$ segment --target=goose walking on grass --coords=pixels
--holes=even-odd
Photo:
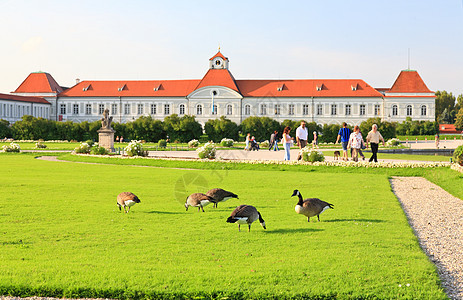
[[[226,222],[231,223],[238,223],[239,227],[238,227],[240,232],[240,225],[243,224],[248,224],[248,232],[250,231],[251,225],[252,223],[258,219],[261,225],[264,229],[266,229],[266,225],[261,215],[257,210],[255,207],[248,205],[240,205],[232,212],[230,217],[228,218]]]
[[[232,198],[237,198],[238,200],[238,196],[235,194],[231,192],[224,190],[220,188],[215,188],[210,190],[205,194],[213,198],[215,202],[213,207],[217,207],[218,206],[218,202],[224,202]]]
[[[124,212],[127,213],[130,211],[130,207],[136,204],[141,202],[139,198],[134,194],[130,192],[122,192],[117,196],[117,200],[116,204],[118,205],[120,212],[122,207],[124,208]]]
[[[185,205],[187,211],[189,206],[196,207],[198,207],[198,211],[201,209],[204,213],[204,211],[203,207],[211,203],[212,202],[214,202],[213,198],[209,196],[202,193],[194,193],[190,195],[189,195],[186,200]]]
[[[332,204],[328,203],[317,198],[309,198],[304,200],[301,194],[298,190],[294,190],[294,191],[291,197],[298,196],[299,200],[295,208],[296,213],[305,215],[308,219],[308,222],[310,222],[310,217],[318,216],[318,221],[320,221],[319,215],[323,212],[328,209],[334,209]]]

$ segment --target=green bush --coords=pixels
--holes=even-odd
[[[214,143],[212,142],[208,142],[203,146],[197,149],[198,157],[202,159],[214,159],[216,155],[216,148]]]
[[[164,119],[163,126],[164,130],[171,141],[177,140],[183,143],[187,143],[189,141],[193,139],[199,139],[202,134],[202,128],[201,124],[196,121],[194,116],[186,115],[180,118],[175,114],[168,116]]]
[[[0,120],[0,139],[5,138],[11,138],[12,136],[12,131],[9,125],[9,122],[5,120],[1,119]]]
[[[95,143],[91,149],[90,153],[94,155],[104,155],[108,154],[108,150],[105,148],[98,145],[98,143]]]
[[[158,146],[161,147],[165,148],[167,145],[167,141],[164,139],[162,139],[158,141]]]
[[[195,139],[194,139],[188,142],[189,149],[190,148],[197,148],[199,145],[199,141]]]
[[[129,156],[145,156],[145,151],[143,150],[143,146],[141,142],[141,141],[132,140],[125,149],[124,148],[126,154]]]
[[[40,149],[44,149],[48,147],[44,144],[41,144],[43,143],[39,141],[39,143],[38,141],[35,145],[35,148]]]
[[[77,153],[82,154],[86,154],[90,153],[91,147],[87,142],[82,142],[79,146],[74,149],[74,152]]]
[[[455,162],[463,166],[463,145],[459,145],[455,150],[453,156]]]
[[[239,126],[235,123],[221,115],[220,119],[211,119],[206,122],[204,128],[208,141],[213,140],[211,141],[218,142],[225,138],[230,138],[234,140],[239,140]]]
[[[19,153],[20,151],[20,146],[17,144],[13,142],[11,142],[10,145],[4,145],[2,148],[4,152],[15,152]]]
[[[310,162],[322,162],[326,159],[325,158],[322,152],[313,150],[311,147],[306,146],[301,150],[302,152],[302,157],[303,161]]]
[[[222,145],[220,146],[227,147],[233,147],[234,141],[233,139],[223,138],[220,143]]]
[[[387,122],[385,121],[381,121],[381,118],[370,118],[367,120],[362,122],[359,127],[361,131],[364,138],[366,138],[367,134],[372,130],[372,126],[373,124],[377,124],[378,126],[378,130],[381,134],[383,136],[384,140],[388,140],[392,138],[396,137],[396,123]]]
[[[268,140],[272,132],[280,130],[280,123],[277,121],[268,117],[258,117],[252,116],[247,118],[242,122],[240,126],[241,128],[241,132],[246,135],[249,133],[256,138],[257,141]]]

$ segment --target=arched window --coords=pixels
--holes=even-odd
[[[200,104],[199,103],[196,107],[196,114],[198,115],[202,115],[202,105]]]
[[[407,105],[406,110],[406,115],[408,116],[412,116],[412,107],[411,105]]]
[[[218,110],[217,105],[214,104],[213,107],[213,109],[211,113],[213,114],[211,115],[217,115],[218,111],[216,110]]]
[[[233,113],[232,105],[230,104],[229,103],[226,107],[226,114],[228,115],[232,115]]]
[[[185,113],[185,106],[184,104],[180,104],[179,109],[179,115],[184,115]]]
[[[251,108],[249,104],[247,104],[246,103],[245,108],[244,114],[246,115],[250,115]]]
[[[392,108],[392,114],[393,116],[397,116],[398,114],[398,107],[397,105],[393,105]]]
[[[426,116],[427,114],[427,109],[426,105],[422,105],[421,108],[421,116]]]

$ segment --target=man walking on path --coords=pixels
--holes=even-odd
[[[369,142],[371,146],[372,155],[369,160],[369,162],[378,162],[377,158],[377,154],[379,146],[379,141],[381,140],[383,144],[384,147],[385,143],[384,139],[378,130],[377,131],[378,127],[376,124],[372,124],[372,129],[368,134],[366,138],[367,146],[366,144],[367,148]]]
[[[307,130],[305,121],[301,121],[301,125],[297,128],[296,133],[296,138],[297,144],[300,150],[304,148],[307,144],[308,136],[308,130]],[[300,151],[298,155],[297,160],[300,160],[302,157],[302,152]]]
[[[336,142],[336,144],[338,143],[341,138],[341,142],[343,151],[343,160],[348,161],[348,154],[347,147],[351,131],[348,127],[347,129],[347,124],[345,121],[342,125],[343,127],[339,130]]]

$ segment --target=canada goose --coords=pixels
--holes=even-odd
[[[255,207],[248,205],[240,205],[232,212],[230,217],[228,218],[226,222],[231,223],[238,223],[239,227],[239,232],[240,230],[240,225],[243,224],[248,224],[248,231],[250,231],[251,225],[252,223],[258,219],[261,225],[265,230],[266,228],[265,222],[263,219],[261,215],[257,210]]]
[[[130,192],[122,192],[117,196],[117,200],[116,204],[118,205],[120,211],[122,206],[123,207],[126,214],[127,213],[130,211],[130,207],[136,204],[141,202],[139,198],[134,194]],[[126,207],[128,208],[126,211]]]
[[[299,200],[295,208],[296,213],[304,215],[308,217],[308,222],[310,222],[310,217],[317,216],[319,222],[320,220],[319,215],[327,209],[334,209],[332,204],[328,203],[317,198],[309,198],[304,200],[301,194],[298,190],[294,190],[294,191],[291,197],[298,196]]]
[[[209,196],[202,193],[193,193],[186,198],[185,207],[187,211],[189,206],[198,207],[198,212],[201,208],[204,213],[204,211],[203,207],[213,202],[213,199]]]
[[[213,198],[215,202],[214,203],[214,207],[217,207],[219,201],[220,202],[224,202],[232,198],[237,198],[238,200],[238,196],[235,194],[231,192],[219,188],[215,188],[210,190],[205,194]]]

